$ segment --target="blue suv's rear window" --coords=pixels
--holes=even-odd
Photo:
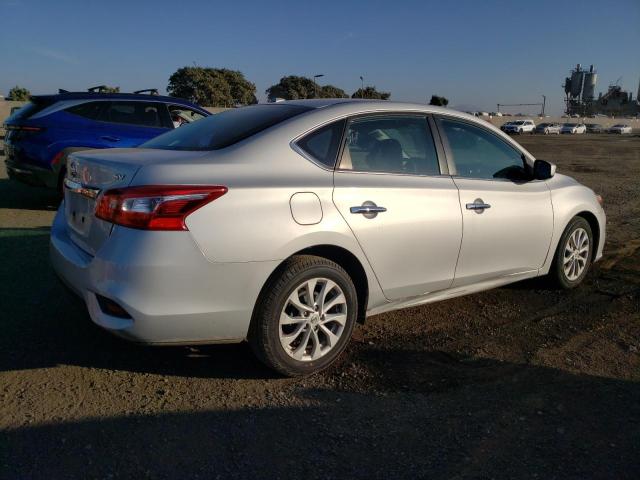
[[[155,138],[141,145],[140,148],[148,148],[178,150],[215,150],[224,148],[247,138],[255,134],[290,118],[310,110],[309,107],[297,105],[275,104],[261,104],[226,111],[178,128]]]

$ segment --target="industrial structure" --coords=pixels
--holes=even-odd
[[[572,69],[569,77],[565,78],[564,84],[565,100],[566,107],[565,112],[570,115],[590,116],[599,114],[603,115],[621,117],[636,116],[640,114],[640,83],[637,94],[635,101],[631,92],[624,91],[619,84],[621,77],[617,80],[615,84],[609,85],[607,92],[598,94],[597,99],[595,94],[598,75],[592,64],[587,72],[579,63],[576,68]]]

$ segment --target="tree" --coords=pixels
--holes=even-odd
[[[105,88],[101,90],[105,93],[119,93],[120,91],[120,87],[118,86],[115,87],[105,86]]]
[[[241,72],[227,69],[218,69],[206,67],[182,67],[171,75],[167,89],[169,95],[187,99],[201,105],[215,107],[230,107],[258,103],[255,94],[256,89],[255,84],[248,81]]]
[[[28,101],[31,95],[28,89],[18,86],[14,86],[9,92],[8,96],[8,100],[15,101]]]
[[[448,99],[442,96],[432,95],[431,99],[429,104],[432,105],[437,106],[441,106],[446,107],[449,103]]]
[[[351,98],[358,98],[373,99],[388,100],[392,94],[389,92],[383,92],[377,91],[375,86],[368,86],[363,89],[361,88],[352,94]]]
[[[319,88],[318,96],[321,98],[349,98],[345,91],[339,88],[332,85],[325,85]]]
[[[265,92],[270,99],[277,98],[282,98],[286,100],[305,99],[315,98],[315,93],[317,85],[314,81],[306,77],[303,77],[290,75],[288,76],[282,77],[278,83],[268,88]]]

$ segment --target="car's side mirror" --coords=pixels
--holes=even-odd
[[[534,163],[533,168],[533,175],[534,179],[541,180],[551,179],[554,175],[556,170],[556,165],[552,163],[548,162],[544,160],[537,159]]]

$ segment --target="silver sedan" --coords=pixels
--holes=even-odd
[[[158,344],[216,343],[249,341],[259,359],[285,375],[308,374],[328,367],[346,347],[356,322],[363,322],[367,316],[473,293],[544,274],[560,288],[573,288],[582,282],[591,263],[601,257],[605,238],[605,216],[599,196],[570,177],[556,173],[554,165],[534,157],[500,130],[470,115],[426,105],[340,99],[285,102],[234,109],[169,132],[137,148],[73,153],[68,159],[64,199],[51,230],[51,260],[58,275],[85,301],[92,321],[111,332],[135,342]]]

